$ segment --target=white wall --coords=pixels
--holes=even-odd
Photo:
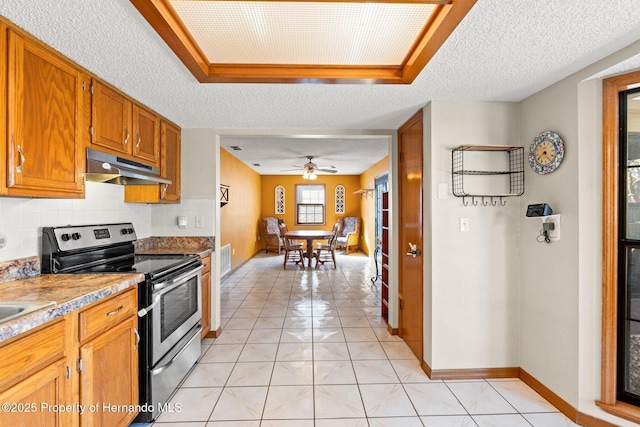
[[[523,203],[548,202],[556,212],[562,214],[561,240],[550,244],[538,244],[535,240],[540,224],[530,219],[521,218],[522,237],[521,248],[521,367],[581,412],[621,426],[633,426],[638,425],[606,413],[594,404],[600,397],[600,382],[602,255],[601,237],[602,207],[602,80],[591,76],[604,77],[611,73],[606,70],[640,54],[640,43],[636,43],[528,98],[521,103],[521,143],[527,147],[536,134],[544,130],[556,130],[563,138],[566,150],[565,159],[557,171],[547,176],[538,176],[529,170],[526,176],[527,189]]]
[[[565,155],[562,163],[556,171],[547,175],[538,175],[527,166],[525,179],[527,190],[523,199],[525,205],[546,202],[552,207],[554,214],[561,214],[561,239],[548,244],[535,241],[542,224],[539,219],[520,218],[522,230],[522,244],[521,353],[521,367],[573,405],[577,407],[578,353],[578,177],[579,140],[577,130],[577,86],[573,84],[557,84],[550,90],[543,91],[522,102],[522,131],[521,136],[522,144],[528,149],[530,143],[536,135],[545,130],[553,130],[561,136],[565,144]]]
[[[214,129],[183,129],[181,138],[182,186],[182,197],[188,199],[196,206],[196,210],[206,208],[207,221],[211,220],[211,227],[207,228],[211,235],[220,237],[220,224],[218,220],[220,216],[219,191],[220,173],[220,158],[219,154],[220,144],[218,132]],[[211,330],[216,331],[220,326],[220,240],[216,237],[214,253],[212,253],[211,274]],[[173,212],[165,212],[166,217],[163,223],[168,223],[173,216]]]
[[[462,199],[453,196],[451,189],[451,149],[463,144],[484,145],[519,145],[519,106],[515,103],[493,102],[432,102],[424,114],[431,114],[427,119],[431,148],[425,152],[425,168],[431,169],[430,188],[425,189],[425,199],[430,199],[431,223],[425,214],[425,236],[431,235],[432,249],[425,248],[425,253],[431,253],[431,277],[425,277],[425,286],[431,286],[431,298],[425,314],[425,348],[431,357],[430,366],[433,370],[504,367],[519,366],[519,315],[518,311],[519,289],[519,243],[520,229],[519,219],[523,214],[519,197],[508,198],[506,206],[463,206]],[[446,183],[448,187],[448,198],[438,198],[438,183]],[[469,218],[469,232],[459,232],[459,218]],[[430,208],[425,201],[425,212]]]
[[[133,222],[138,239],[154,236],[210,236],[214,235],[213,201],[209,200],[183,198],[180,204],[170,205],[156,205],[132,203],[124,203],[124,186],[102,183],[86,182],[86,199],[48,199],[0,197],[0,233],[7,235],[7,246],[0,249],[0,261],[4,261],[40,255],[41,227],[46,226],[77,225],[122,222]],[[186,215],[188,219],[188,229],[178,229],[176,217],[180,215]],[[195,228],[195,215],[201,215],[204,219],[203,228]]]

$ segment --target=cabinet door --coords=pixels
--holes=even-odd
[[[128,426],[138,413],[127,410],[127,406],[135,406],[138,402],[138,362],[137,341],[135,329],[137,324],[136,318],[132,318],[119,324],[80,347],[80,355],[83,367],[80,376],[80,405],[87,405],[98,404],[96,410],[84,412],[79,419],[81,427],[92,426]],[[110,405],[106,409],[103,405]]]
[[[163,121],[161,126],[162,144],[162,148],[161,175],[172,180],[172,184],[167,186],[161,186],[161,199],[168,202],[180,200],[181,186],[181,140],[180,129],[170,124]]]
[[[133,140],[132,153],[134,157],[146,160],[146,162],[158,167],[160,163],[160,121],[158,116],[138,105],[134,103],[133,108]]]
[[[205,338],[207,334],[211,328],[211,276],[210,272],[202,273],[202,316],[201,323],[203,328],[201,334],[201,338]]]
[[[0,402],[9,406],[0,411],[0,425],[13,427],[54,426],[63,427],[75,425],[73,418],[77,416],[77,411],[63,412],[53,409],[60,406],[70,405],[68,392],[70,380],[66,379],[66,361],[62,359],[40,370],[14,386],[0,393]]]
[[[84,166],[84,151],[83,134],[84,122],[83,107],[85,74],[53,52],[9,29],[8,36],[7,137],[7,194],[24,196],[63,197],[84,197],[84,188],[82,177]]]
[[[94,79],[92,85],[91,117],[92,123],[91,131],[92,135],[91,142],[92,146],[105,148],[111,152],[129,154],[132,152],[131,146],[134,138],[132,134],[132,102],[125,96]]]

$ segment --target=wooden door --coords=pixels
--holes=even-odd
[[[157,115],[134,103],[133,110],[133,130],[132,153],[134,157],[147,160],[144,162],[155,166],[160,166],[160,120]]]
[[[80,347],[80,355],[83,367],[80,376],[80,404],[89,406],[98,403],[98,410],[88,411],[81,415],[80,420],[81,427],[94,426],[128,426],[137,415],[137,411],[103,410],[103,404],[134,408],[138,403],[138,356],[135,332],[137,322],[135,317],[121,323]]]
[[[85,74],[53,52],[9,29],[8,34],[8,76],[7,129],[8,133],[7,148],[7,194],[24,196],[83,197],[84,191],[82,176],[84,169],[84,125],[83,107]]]
[[[399,328],[398,333],[407,343],[418,358],[422,361],[423,351],[423,257],[421,252],[423,247],[423,186],[422,182],[423,168],[423,113],[421,109],[398,130],[399,156],[399,166],[398,170],[399,184],[399,254]],[[415,256],[409,253],[411,245],[415,245],[416,251]]]
[[[62,359],[40,370],[14,386],[0,393],[0,402],[9,406],[0,412],[0,425],[15,427],[31,427],[35,426],[50,427],[64,427],[77,424],[73,420],[78,414],[71,411],[58,411],[54,408],[76,404],[69,401],[68,395],[66,374],[67,370],[66,360]]]
[[[181,184],[181,144],[180,129],[168,123],[163,121],[161,125],[162,144],[162,160],[161,175],[173,181],[172,184],[162,188],[161,200],[170,201],[178,202],[180,200]]]
[[[92,91],[91,114],[92,125],[91,129],[92,137],[91,142],[93,146],[105,148],[109,151],[115,154],[131,154],[132,150],[131,147],[133,138],[132,131],[132,102],[125,96],[94,79],[92,85]]]

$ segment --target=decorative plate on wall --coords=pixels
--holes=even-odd
[[[543,131],[535,137],[530,145],[529,158],[530,167],[538,174],[547,174],[556,170],[562,162],[564,155],[564,144],[562,138],[556,133],[552,131]]]

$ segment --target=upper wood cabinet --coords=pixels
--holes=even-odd
[[[2,60],[7,66],[0,67],[2,80],[0,94],[6,101],[6,114],[0,117],[1,122],[6,116],[6,150],[0,150],[5,157],[1,163],[7,168],[1,179],[0,194],[14,196],[84,198],[83,172],[85,163],[84,140],[86,130],[83,103],[85,99],[87,76],[80,68],[33,38],[0,23],[0,46],[2,50]]]
[[[160,172],[161,176],[171,180],[173,184],[156,186],[142,185],[135,186],[129,185],[125,186],[125,202],[144,203],[179,203],[181,194],[181,128],[162,120],[161,123],[161,153]]]
[[[160,118],[154,113],[135,103],[133,109],[133,136],[132,153],[134,157],[146,160],[157,166],[160,162]]]
[[[133,101],[125,95],[94,78],[91,87],[91,144],[94,148],[133,159],[141,160],[145,163],[156,166],[160,166],[160,120],[159,116]]]
[[[179,202],[181,193],[181,129],[163,121],[161,126],[162,130],[162,148],[161,175],[172,180],[171,184],[162,189],[160,197],[163,202]]]

